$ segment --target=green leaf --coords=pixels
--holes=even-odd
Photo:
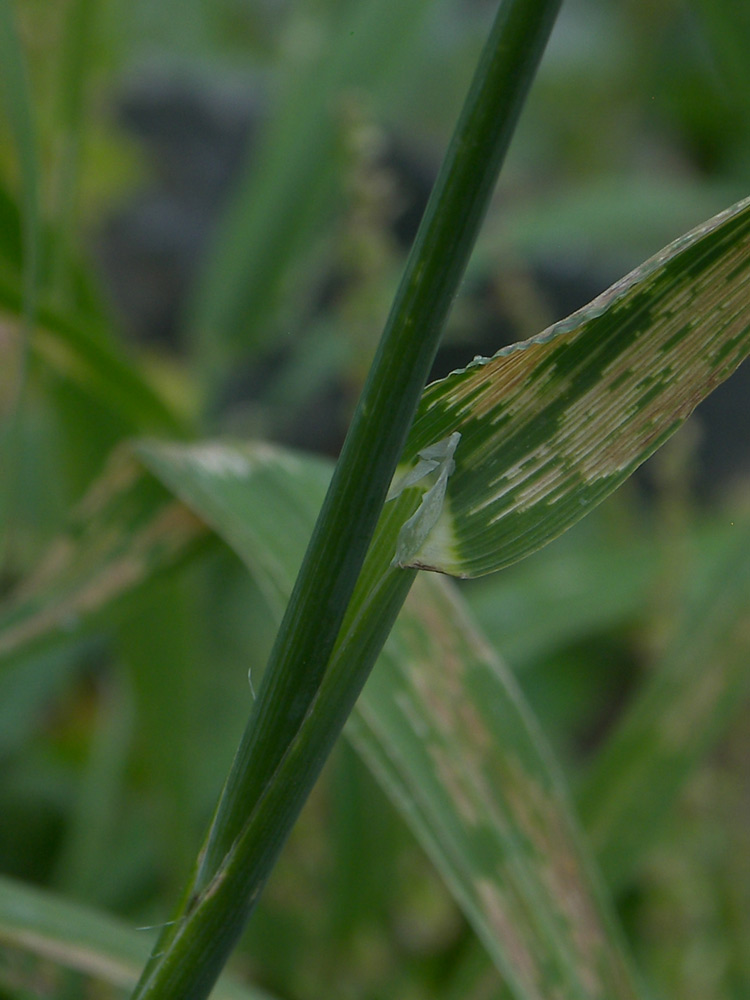
[[[571,813],[562,781],[513,681],[476,632],[449,581],[420,576],[345,730],[427,849],[516,997],[637,997],[618,938]],[[326,466],[318,460],[307,460],[264,446],[207,444],[195,447],[148,444],[138,451],[161,479],[235,548],[279,609],[288,594],[325,486]],[[378,586],[351,613],[319,696],[325,702],[357,647],[356,624],[378,611]],[[381,571],[397,577],[386,556],[380,558]],[[367,566],[364,575],[370,580],[379,576]]]
[[[0,875],[0,943],[3,947],[22,951],[121,988],[132,988],[151,947],[154,935],[150,929],[135,930],[109,914],[73,903],[37,888],[32,888]],[[214,1000],[268,1000],[268,995],[254,988],[240,985],[227,977],[219,982],[212,996]]]
[[[609,913],[572,816],[563,783],[509,675],[475,631],[449,581],[425,576],[419,580],[345,731],[416,831],[516,997],[544,996],[555,987],[562,997],[596,997],[595,983],[613,997],[637,997]],[[165,483],[234,547],[254,572],[277,620],[281,615],[330,474],[330,464],[265,446],[198,445],[193,447],[150,444],[139,451]],[[26,602],[15,607],[14,630],[0,635],[17,652],[58,631],[72,610],[84,615],[92,610],[84,595],[99,594],[102,605],[142,579],[140,573],[124,574],[122,567],[141,567],[144,574],[157,570],[160,561],[142,557],[144,535],[157,542],[160,526],[196,522],[186,510],[179,517],[155,483],[149,486],[122,457],[93,493],[107,514],[88,517],[88,530],[60,543]],[[348,619],[345,641],[332,662],[328,691],[340,687],[336,673],[346,666],[357,630]],[[379,560],[380,573],[397,580],[405,574],[388,566],[387,552]],[[372,613],[372,606],[360,601],[355,619]],[[45,614],[32,599],[35,593],[50,610]],[[167,556],[173,546],[168,535],[161,547]],[[97,506],[90,497],[86,512]]]
[[[236,354],[240,343],[245,349],[274,328],[271,321],[285,278],[311,246],[322,252],[317,236],[321,221],[334,204],[337,172],[340,168],[340,136],[346,92],[371,92],[375,83],[409,64],[403,55],[419,40],[419,29],[430,6],[424,0],[370,0],[333,6],[328,24],[318,4],[312,13],[304,4],[290,8],[290,33],[306,32],[305,59],[297,59],[278,103],[260,139],[259,148],[220,222],[217,238],[191,308],[187,310],[196,342],[202,350],[203,364],[213,367]],[[310,35],[307,19],[315,18],[315,32]]]
[[[678,240],[603,293],[588,306],[534,338],[502,350],[490,359],[481,359],[426,388],[398,475],[405,475],[425,449],[458,431],[461,435],[440,516],[421,548],[403,564],[467,578],[485,574],[521,559],[567,529],[616,488],[682,424],[694,407],[736,368],[750,350],[750,200],[745,200]]]
[[[23,311],[27,335],[33,326],[39,275],[41,233],[39,217],[39,167],[32,102],[22,46],[16,28],[14,14],[9,0],[0,0],[0,95],[3,99],[18,158],[22,206],[21,229],[24,269],[23,298]]]
[[[746,5],[734,3],[729,0],[690,0],[690,5],[696,13],[702,40],[707,40],[712,50],[711,83],[716,85],[715,73],[720,79],[722,103],[727,102],[743,115],[750,109],[750,71],[745,57],[747,40],[750,36],[750,12]]]
[[[21,41],[17,32],[14,13],[9,0],[0,0],[0,111],[4,107],[17,157],[22,210],[19,214],[23,270],[19,295],[18,363],[11,362],[3,418],[0,428],[0,461],[5,469],[0,488],[0,562],[4,559],[7,540],[12,529],[12,478],[8,471],[17,468],[20,440],[20,418],[28,372],[29,344],[36,317],[41,243],[39,216],[39,165],[32,103]],[[13,207],[7,200],[3,206],[6,221],[13,223],[12,215]],[[8,240],[1,240],[12,253],[15,233]],[[13,353],[6,349],[4,353],[7,364]]]
[[[181,505],[177,503],[124,452],[115,454],[109,467],[76,510],[69,532],[54,544],[37,570],[6,597],[0,609],[0,657],[6,664],[13,657],[54,642],[56,636],[65,637],[77,632],[82,619],[88,619],[163,568],[171,566],[194,550],[206,536],[204,526]]]
[[[671,642],[597,757],[579,792],[579,808],[610,886],[623,888],[640,860],[662,830],[671,806],[689,777],[727,727],[733,715],[743,707],[750,685],[748,619],[750,612],[750,528],[737,525],[708,574],[693,573],[698,583],[675,627]]]
[[[509,0],[500,6],[481,55],[453,137],[441,168],[282,621],[264,677],[181,906],[185,919],[166,928],[135,992],[139,1000],[201,1000],[234,945],[275,860],[386,639],[415,574],[388,570],[399,529],[414,490],[391,503],[381,520],[382,507],[443,328],[518,117],[556,17],[560,0]],[[367,565],[367,552],[376,530],[382,535]]]

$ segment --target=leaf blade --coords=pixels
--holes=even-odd
[[[567,998],[639,997],[605,899],[589,862],[557,772],[511,678],[476,635],[448,582],[420,576],[345,729],[409,822],[448,883],[507,982],[510,995],[526,1000],[554,995]],[[291,459],[265,445],[204,446],[198,447],[141,445],[138,452],[160,479],[218,531],[236,550],[269,591],[290,592],[296,563],[263,512],[270,480],[281,490],[273,509],[283,516],[289,512],[283,484],[298,476],[306,488],[294,487],[294,507],[306,522],[294,528],[302,534],[312,524],[321,490],[321,463]],[[368,620],[377,617],[403,572],[389,566],[390,552],[380,552],[376,567],[365,567],[366,595],[355,601],[310,718],[310,728],[320,727],[335,708],[337,688],[368,635]],[[305,729],[272,785],[281,788],[294,770],[294,755],[312,756]],[[269,560],[267,549],[278,550],[283,557]]]
[[[578,312],[526,342],[505,349],[427,387],[407,444],[401,474],[424,448],[456,431],[462,434],[440,519],[419,552],[407,565],[463,577],[481,576],[521,559],[566,530],[619,485],[681,425],[700,401],[733,372],[750,350],[750,199],[744,200],[673,243]]]
[[[5,876],[0,876],[0,941],[7,947],[17,948],[119,987],[129,988],[135,984],[141,967],[147,956],[154,935],[146,929],[137,930],[107,913],[72,902],[35,887],[30,887]],[[228,978],[218,984],[213,996],[217,1000],[267,1000],[268,995],[254,988],[242,986]]]

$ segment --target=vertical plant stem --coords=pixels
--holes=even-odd
[[[269,660],[252,717],[230,775],[205,857],[203,871],[209,878],[235,838],[247,814],[247,807],[277,764],[306,713],[323,674],[360,571],[438,345],[444,323],[462,277],[520,111],[556,15],[561,0],[506,0],[499,12],[479,64],[467,100],[425,214]]]
[[[264,675],[253,712],[229,774],[211,829],[175,922],[164,933],[133,997],[166,1000],[198,1000],[207,994],[252,906],[318,770],[312,767],[302,782],[287,780],[283,789],[272,783],[314,701],[327,666],[436,351],[443,325],[462,277],[516,123],[562,0],[507,0],[501,6],[484,49],[463,110],[424,217]],[[258,801],[269,796],[286,800],[278,811],[283,821],[264,830],[263,856],[250,881],[233,861],[241,836]],[[207,936],[194,924],[199,911],[218,932]],[[370,641],[366,659],[372,663],[386,636],[378,634],[378,648]],[[395,615],[408,590],[409,573],[391,612]],[[227,889],[233,876],[237,887]],[[192,933],[183,933],[186,920]]]

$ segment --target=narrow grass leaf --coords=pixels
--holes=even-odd
[[[5,660],[53,641],[56,634],[66,635],[77,631],[82,620],[93,616],[162,568],[171,566],[194,550],[207,535],[203,524],[146,474],[130,456],[120,453],[78,508],[69,533],[59,539],[35,573],[22,581],[5,599],[0,609],[0,659]]]
[[[65,302],[69,300],[72,285],[70,266],[75,257],[75,234],[78,228],[79,192],[80,173],[86,116],[86,95],[88,81],[95,63],[95,54],[93,46],[98,5],[92,0],[76,0],[68,5],[63,36],[59,82],[59,121],[60,129],[56,195],[56,237],[52,266],[52,278],[56,291]]]
[[[719,559],[714,559],[710,577],[702,579],[675,628],[675,636],[611,737],[600,751],[579,792],[579,810],[610,886],[619,889],[626,885],[636,866],[661,831],[670,808],[688,778],[728,726],[733,715],[745,705],[750,686],[750,528],[737,526]]]
[[[21,217],[24,272],[23,297],[23,311],[27,335],[33,327],[40,264],[41,234],[39,212],[39,182],[40,174],[36,143],[33,106],[21,42],[16,29],[14,13],[9,0],[0,0],[0,92],[18,157],[18,174],[21,193],[22,212]]]
[[[734,3],[729,0],[690,0],[689,6],[693,8],[698,20],[702,38],[706,40],[712,51],[711,81],[714,85],[718,82],[721,92],[722,103],[729,102],[741,115],[745,116],[750,108],[750,69],[745,55],[747,43],[750,38],[750,12],[746,5]]]
[[[21,41],[16,29],[15,14],[9,0],[0,0],[0,114],[4,109],[17,158],[21,211],[19,215],[23,270],[21,278],[18,361],[12,374],[5,389],[8,398],[0,400],[3,409],[0,425],[0,460],[6,470],[0,488],[0,563],[4,559],[6,545],[10,534],[12,478],[8,471],[16,468],[19,443],[19,420],[28,372],[29,344],[35,321],[38,294],[41,242],[39,215],[39,168],[32,102]],[[4,353],[7,365],[10,352],[6,346]]]
[[[137,930],[109,914],[74,903],[35,887],[31,887],[0,875],[0,946],[26,953],[124,989],[133,988],[154,939],[154,930]],[[240,985],[227,977],[220,981],[212,994],[213,1000],[268,1000],[268,995],[254,988]],[[35,982],[32,973],[30,989]]]
[[[86,394],[105,404],[136,433],[166,433],[183,436],[189,422],[171,406],[136,368],[124,350],[113,342],[91,319],[68,314],[53,307],[43,298],[38,305],[37,314],[38,323],[30,338],[29,348],[34,358],[60,375],[78,385]],[[0,275],[0,309],[20,317],[23,313],[23,298],[21,290],[13,280]]]
[[[457,432],[462,436],[453,456],[455,467],[447,483],[442,512],[422,546],[402,564],[468,578],[485,574],[521,559],[567,529],[616,488],[682,424],[696,405],[736,369],[750,349],[750,198],[727,210],[666,248],[578,312],[538,336],[475,362],[426,388],[398,475],[407,474],[423,450]]]
[[[635,997],[639,995],[567,803],[564,786],[510,676],[477,635],[449,582],[419,577],[346,730],[424,844],[517,998]],[[236,549],[269,594],[288,595],[325,486],[324,466],[265,446],[205,444],[194,448],[153,444],[143,445],[138,452],[161,479]],[[310,717],[273,783],[280,790],[301,761],[316,757],[311,735],[329,722],[338,693],[403,572],[389,565],[399,523],[394,525],[379,553],[371,552],[333,657]],[[279,522],[290,526],[290,536],[278,530]]]
[[[321,25],[319,8],[315,8],[316,32],[322,32],[316,55],[299,64],[259,141],[259,147],[224,214],[208,264],[188,315],[205,364],[221,363],[216,354],[236,354],[240,343],[245,350],[273,330],[272,317],[285,276],[311,244],[325,214],[331,210],[336,190],[334,182],[341,158],[340,136],[347,92],[354,90],[371,91],[375,82],[405,63],[399,56],[413,44],[428,5],[422,0],[367,0],[333,7],[330,21]],[[290,30],[304,31],[305,5],[290,8],[291,18],[299,20]]]

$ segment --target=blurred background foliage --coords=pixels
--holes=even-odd
[[[37,333],[26,360],[17,322],[30,243],[24,220],[28,177],[7,116],[0,126],[0,408],[3,420],[3,594],[22,584],[118,444],[137,435],[262,437],[335,456],[494,7],[483,0],[126,0],[18,0],[15,8],[29,75],[39,172]],[[76,621],[51,644],[0,665],[0,871],[108,909],[139,925],[161,920],[187,873],[249,709],[248,666],[259,677],[272,639],[263,595],[230,550],[213,537],[176,569],[156,576],[81,629]],[[750,15],[729,0],[566,0],[436,363],[435,376],[532,334],[581,305],[670,240],[746,194],[750,167]],[[712,583],[749,501],[750,441],[748,374],[740,370],[639,475],[578,528],[519,566],[463,589],[486,634],[509,662],[589,813],[596,762],[621,717],[665,657],[681,658],[692,622],[714,600],[739,610],[703,653],[704,664],[747,653],[750,594],[740,573],[728,599]],[[305,1000],[332,986],[339,997],[493,997],[498,985],[465,920],[389,802],[348,745],[341,745],[326,768],[235,957],[235,968],[280,997]],[[678,804],[661,819],[663,836],[624,878],[604,859],[632,947],[656,995],[733,1000],[750,995],[750,873],[747,687],[740,672],[731,703],[717,710],[714,746],[693,761]],[[9,949],[0,952],[0,997],[109,995],[62,973],[40,979]]]

